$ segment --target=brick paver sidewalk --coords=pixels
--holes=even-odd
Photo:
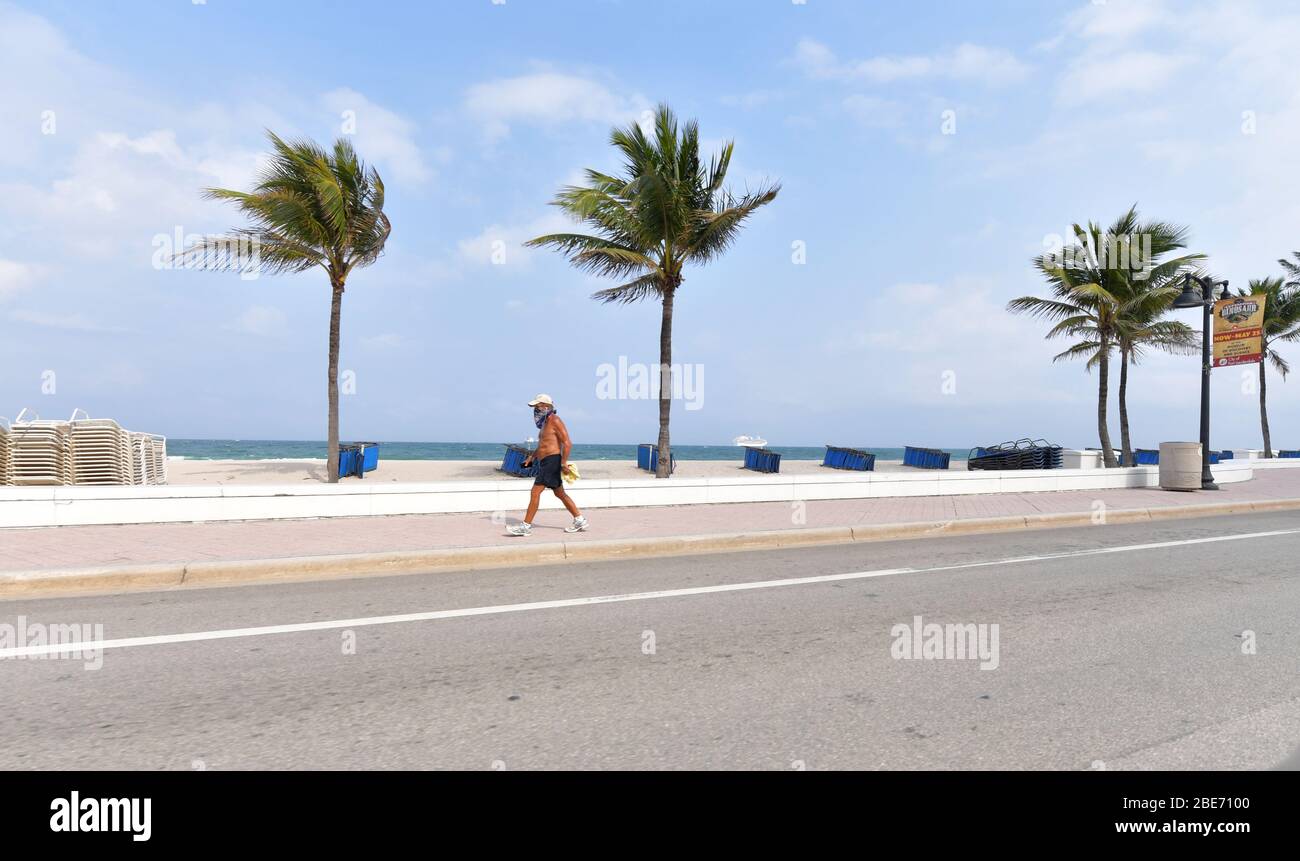
[[[510,543],[639,538],[981,518],[1025,514],[1090,512],[1098,499],[1111,509],[1174,507],[1221,502],[1300,498],[1300,470],[1259,470],[1251,482],[1225,485],[1219,492],[1177,493],[1151,489],[1105,490],[903,498],[809,501],[798,519],[791,503],[749,503],[590,510],[591,531],[576,536],[563,533],[569,516],[561,510],[540,512],[531,538],[512,538],[486,513],[181,524],[58,527],[35,529],[0,529],[0,570],[25,570],[150,563],[256,559],[497,545]]]

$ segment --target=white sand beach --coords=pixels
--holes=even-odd
[[[323,482],[325,478],[325,460],[195,460],[171,458],[168,463],[168,485],[249,484],[281,484],[301,482]],[[523,480],[500,472],[498,462],[487,461],[423,460],[381,460],[378,469],[366,474],[365,482],[427,482],[469,480]],[[652,477],[651,473],[638,469],[633,462],[601,460],[586,461],[574,460],[584,479],[632,479]],[[678,461],[675,476],[686,478],[721,477],[742,473],[755,477],[763,474],[742,470],[739,455],[735,461]],[[784,460],[781,464],[782,474],[804,474],[831,471],[816,460]],[[877,461],[876,471],[909,470],[897,461]],[[343,479],[343,483],[363,481],[353,477]]]

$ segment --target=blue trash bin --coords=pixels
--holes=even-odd
[[[505,444],[506,450],[500,470],[510,475],[521,477],[536,477],[540,466],[535,462],[526,468],[522,462],[530,456],[531,451],[524,446],[513,444]]]
[[[363,443],[362,458],[363,462],[362,466],[363,472],[373,471],[377,469],[379,460],[379,445],[376,443]]]
[[[354,476],[363,479],[366,472],[374,471],[378,467],[379,444],[374,442],[342,444],[339,449],[338,477]]]
[[[652,472],[656,472],[658,459],[658,446],[655,444],[639,444],[637,452],[637,464],[640,469]],[[676,460],[675,455],[670,455],[670,474],[675,472]]]
[[[341,445],[339,450],[338,471],[338,477],[341,478],[353,475],[357,472],[357,464],[359,453],[359,449],[351,446]]]

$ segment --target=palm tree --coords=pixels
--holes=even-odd
[[[647,134],[637,123],[611,132],[610,141],[625,161],[621,175],[612,176],[590,169],[586,171],[586,185],[563,187],[551,203],[593,230],[593,234],[557,233],[531,239],[526,246],[558,249],[578,269],[625,282],[596,292],[592,298],[605,303],[630,303],[651,297],[661,302],[659,420],[657,478],[669,477],[671,468],[669,425],[671,394],[672,330],[674,302],[687,264],[705,264],[718,258],[737,238],[743,224],[757,209],[776,199],[780,184],[769,184],[736,197],[723,188],[733,151],[730,140],[705,164],[700,160],[698,123],[692,120],[680,128],[672,110],[662,103],[655,112],[653,133]]]
[[[1103,247],[1105,238],[1098,225],[1091,223],[1086,228],[1074,224],[1075,244],[1064,250],[1061,259],[1045,254],[1034,259],[1033,264],[1047,280],[1055,297],[1051,300],[1027,295],[1008,302],[1008,310],[1056,322],[1046,337],[1050,339],[1060,337],[1079,338],[1074,344],[1054,357],[1054,361],[1085,357],[1087,370],[1097,367],[1099,371],[1098,398],[1098,431],[1105,467],[1117,466],[1108,426],[1107,409],[1109,394],[1109,362],[1118,340],[1117,323],[1125,288],[1114,271],[1100,266],[1095,254],[1088,253],[1089,248]]]
[[[1150,349],[1190,354],[1200,349],[1200,337],[1191,326],[1176,320],[1161,320],[1181,291],[1177,285],[1183,276],[1165,278],[1163,286],[1153,282],[1149,288],[1127,301],[1119,319],[1119,449],[1124,463],[1130,466],[1134,461],[1132,438],[1128,424],[1128,368],[1139,363]]]
[[[273,274],[303,272],[318,266],[327,272],[331,288],[331,309],[328,348],[328,445],[327,474],[330,484],[338,481],[339,438],[338,433],[338,369],[341,305],[347,279],[355,268],[371,265],[381,256],[392,227],[384,211],[384,185],[378,173],[361,162],[349,141],[340,137],[328,152],[309,140],[287,142],[268,131],[274,152],[251,193],[213,187],[204,190],[207,199],[232,201],[253,225],[232,230],[228,237],[207,237],[183,253],[204,256],[227,252],[232,241],[251,242],[257,250],[260,270]]]
[[[1118,400],[1120,418],[1122,462],[1126,465],[1134,464],[1127,399],[1129,367],[1138,363],[1147,351],[1154,349],[1176,353],[1194,352],[1199,344],[1195,330],[1183,322],[1163,319],[1180,292],[1182,276],[1204,260],[1203,254],[1188,254],[1165,260],[1163,256],[1186,246],[1187,228],[1160,222],[1138,223],[1134,207],[1112,227],[1112,235],[1121,243],[1126,243],[1128,266],[1120,268],[1117,274],[1124,286],[1123,297],[1117,316],[1117,345],[1121,360]]]
[[[1046,338],[1068,337],[1080,339],[1053,358],[1057,361],[1084,357],[1087,370],[1098,369],[1098,432],[1105,466],[1117,467],[1108,424],[1109,376],[1112,353],[1121,353],[1121,428],[1125,462],[1131,462],[1126,402],[1128,365],[1147,345],[1174,350],[1182,337],[1182,326],[1158,320],[1178,292],[1171,287],[1176,275],[1201,257],[1194,254],[1163,262],[1158,258],[1185,245],[1185,229],[1161,223],[1140,223],[1135,205],[1103,232],[1098,224],[1073,225],[1074,242],[1058,255],[1044,254],[1032,260],[1052,288],[1054,299],[1026,296],[1010,301],[1008,310],[1056,322]]]
[[[1300,285],[1294,282],[1284,283],[1282,278],[1250,279],[1248,291],[1242,291],[1240,295],[1265,295],[1261,359],[1259,366],[1259,391],[1261,426],[1266,459],[1273,457],[1267,410],[1266,365],[1270,360],[1284,381],[1290,370],[1289,363],[1276,352],[1272,345],[1281,342],[1295,342],[1300,340]],[[1295,266],[1284,260],[1280,260],[1285,268]],[[1299,268],[1294,274],[1300,274]]]
[[[1122,462],[1126,465],[1134,465],[1127,400],[1129,367],[1138,364],[1148,350],[1155,349],[1176,353],[1194,353],[1199,349],[1196,331],[1183,322],[1160,319],[1169,309],[1173,299],[1179,295],[1180,290],[1175,284],[1182,279],[1178,276],[1163,279],[1163,286],[1152,283],[1149,289],[1127,301],[1121,313],[1118,328],[1118,347],[1121,358],[1120,382],[1118,396],[1121,431]]]

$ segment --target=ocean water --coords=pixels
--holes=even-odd
[[[169,438],[168,456],[192,459],[235,460],[325,459],[326,443],[321,441],[257,440],[206,440]],[[381,458],[400,460],[468,460],[501,461],[505,446],[500,443],[406,442],[379,442]],[[575,444],[572,456],[575,460],[636,460],[637,445]],[[673,445],[673,452],[678,460],[740,460],[743,450],[737,446]],[[768,446],[789,460],[823,460],[825,446],[786,446],[773,443]],[[884,460],[901,460],[904,454],[901,447],[858,446]],[[965,460],[968,450],[944,449],[951,452],[954,460]]]

